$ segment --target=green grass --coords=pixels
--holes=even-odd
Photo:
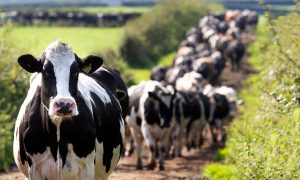
[[[211,174],[215,174],[214,175],[213,179],[224,180],[230,180],[228,179],[234,180],[239,178],[236,178],[238,171],[235,166],[231,165],[230,165],[212,164],[206,168],[203,173],[204,176],[210,176]]]
[[[58,39],[70,45],[72,48],[78,55],[82,57],[87,55],[91,53],[96,53],[108,48],[111,48],[115,50],[118,50],[120,44],[123,36],[123,28],[100,28],[68,27],[14,27],[11,32],[12,40],[16,45],[16,49],[21,53],[32,53],[38,57],[49,44],[57,39]]]
[[[151,69],[150,68],[148,69],[131,68],[130,68],[129,71],[132,74],[134,83],[137,84],[142,81],[145,80],[149,80],[150,78]]]
[[[105,52],[106,49],[112,49],[117,52],[118,52],[120,44],[122,40],[124,32],[122,28],[94,28],[74,27],[70,28],[64,27],[13,27],[10,33],[11,39],[14,43],[18,54],[24,54],[28,53],[32,54],[38,58],[48,45],[55,40],[58,39],[68,44],[80,57],[84,57],[90,54],[102,52]],[[130,68],[129,66],[128,72],[132,74],[134,82],[138,83],[143,80],[147,80],[150,79],[150,74],[151,66],[148,68],[141,69],[135,68]],[[169,58],[166,55],[161,62],[166,63]],[[172,60],[171,56],[169,60]]]
[[[174,52],[172,52],[162,57],[158,62],[159,65],[166,66],[171,66],[173,62],[174,57],[175,59],[176,54],[175,50]]]

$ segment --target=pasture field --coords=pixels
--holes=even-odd
[[[101,52],[106,49],[110,49],[117,50],[121,42],[123,35],[123,28],[97,28],[75,27],[70,28],[68,27],[13,27],[11,30],[10,35],[13,42],[15,42],[16,48],[21,53],[31,53],[37,56],[39,56],[46,47],[52,42],[57,39],[59,39],[64,42],[70,45],[77,54],[81,57],[85,56],[92,53],[97,53]]]
[[[129,7],[131,6],[89,6],[81,7],[73,6],[69,7],[65,6],[60,6],[62,7],[38,7],[34,10],[37,11],[43,10],[51,12],[53,11],[57,12],[70,12],[68,11],[83,12],[92,14],[101,13],[143,13],[148,11],[151,7],[143,6]],[[22,7],[22,9],[20,8],[16,8],[24,11],[32,11],[32,8]],[[2,9],[5,10],[10,10],[8,9]]]
[[[122,6],[113,6],[109,7],[103,6],[89,6],[85,7],[61,7],[51,8],[47,10],[53,11],[52,10],[64,12],[65,11],[76,11],[89,13],[93,14],[98,13],[142,13],[147,12],[150,8],[151,7],[146,7],[140,6],[136,7]]]
[[[124,32],[124,28],[94,28],[74,27],[70,28],[66,27],[13,27],[9,34],[10,38],[14,44],[17,51],[20,54],[30,53],[36,56],[40,56],[44,49],[54,40],[59,39],[71,46],[74,51],[81,57],[85,57],[89,54],[98,54],[103,52],[108,49],[111,49],[117,52],[121,43],[123,36]],[[132,77],[135,84],[143,80],[149,79],[150,75],[150,68],[147,67],[143,68],[134,68],[128,67],[128,72],[132,74]],[[175,51],[163,57],[159,60],[159,64],[166,66],[171,64],[172,60],[175,55]]]
[[[74,27],[70,28],[66,27],[13,27],[9,33],[10,39],[14,42],[16,50],[21,54],[30,53],[36,56],[40,56],[44,49],[54,40],[59,39],[71,46],[74,51],[80,56],[78,57],[84,57],[90,54],[98,54],[103,52],[107,49],[111,49],[117,52],[121,43],[123,36],[124,32],[124,28],[96,28]],[[132,74],[133,80],[135,84],[143,80],[149,79],[150,75],[150,68],[132,68],[128,67],[128,72]],[[159,64],[163,65],[167,65],[171,64],[172,60],[176,53],[171,53],[163,57],[159,60]]]

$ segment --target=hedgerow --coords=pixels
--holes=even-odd
[[[20,54],[14,47],[13,43],[10,37],[10,27],[5,27],[7,28],[2,29],[0,35],[0,92],[0,170],[8,168],[12,164],[13,160],[12,146],[13,142],[13,131],[15,122],[20,105],[25,97],[24,95],[29,83],[28,78],[24,73],[19,73],[20,69],[17,63],[17,59]]]
[[[300,15],[293,13],[264,23],[260,23],[257,32],[257,41],[253,43],[249,49],[251,56],[250,61],[258,72],[251,76],[244,85],[244,89],[241,94],[241,98],[246,102],[240,109],[242,115],[229,126],[228,133],[228,140],[226,143],[226,153],[223,161],[219,164],[214,164],[205,168],[204,174],[213,179],[300,179],[300,163],[299,159],[300,151],[300,111],[299,107],[300,93],[300,68],[299,54],[300,40],[299,36],[300,28]],[[215,174],[212,169],[217,168],[221,169],[223,163],[228,172]],[[225,173],[230,176],[223,176]]]
[[[224,9],[219,5],[202,3],[197,0],[163,0],[139,18],[129,23],[125,26],[125,33],[124,40],[121,46],[121,53],[124,59],[131,65],[137,66],[155,64],[160,57],[174,51],[178,46],[188,28],[194,26],[201,17],[208,14],[210,12],[219,12]]]

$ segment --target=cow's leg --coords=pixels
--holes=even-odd
[[[174,125],[174,126],[168,129],[166,134],[165,137],[165,158],[169,158],[171,156],[172,159],[172,155],[171,151],[173,151],[174,147],[174,141],[172,137],[174,132],[176,128],[176,125]]]
[[[166,153],[166,146],[165,146],[168,140],[166,140],[168,138],[165,138],[165,140],[160,142],[158,143],[159,153],[159,170],[164,170],[164,161]]]
[[[44,179],[44,178],[41,173],[41,172],[36,169],[34,165],[32,165],[29,171],[29,179],[34,179],[32,180],[37,179]]]
[[[180,128],[179,134],[176,140],[175,152],[175,156],[178,157],[182,157],[182,151],[181,153],[182,149],[182,144],[184,144],[185,140],[182,139],[186,139],[184,137],[184,132],[182,128]]]
[[[129,129],[128,125],[126,125],[125,128],[125,153],[124,155],[128,157],[129,156],[133,153],[134,149],[134,142],[131,134],[130,127]]]
[[[142,134],[138,132],[132,128],[130,128],[131,132],[134,142],[136,153],[137,159],[136,168],[137,170],[141,170],[143,168],[142,164],[141,153],[142,148],[141,150],[143,139]]]
[[[209,139],[210,141],[211,146],[214,142],[215,137],[214,134],[214,126],[212,121],[210,124],[209,122],[209,128],[210,134],[209,132],[210,135]]]
[[[155,158],[156,150],[156,146],[155,141],[151,134],[150,129],[150,127],[146,127],[144,126],[142,127],[142,131],[147,147],[149,152],[148,161],[148,168],[149,170],[153,170],[156,166]]]
[[[215,121],[216,127],[216,141],[217,143],[221,143],[222,141],[223,133],[222,132],[223,126],[222,119],[216,119],[216,123]]]
[[[180,148],[180,141],[182,132],[181,131],[180,125],[178,124],[175,129],[173,133],[172,134],[173,149],[172,154],[173,156],[178,157],[180,153],[181,149]]]
[[[195,149],[196,148],[200,148],[200,144],[202,131],[203,129],[200,121],[198,119],[199,123],[198,121],[195,125],[197,126],[195,126],[193,134],[194,134],[192,138],[194,138]]]
[[[234,71],[235,69],[235,61],[232,57],[231,59],[231,70]]]

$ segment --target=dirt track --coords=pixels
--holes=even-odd
[[[114,172],[109,179],[114,180],[138,180],[142,179],[146,180],[169,179],[205,179],[199,175],[204,166],[213,162],[216,162],[215,153],[220,147],[215,146],[211,146],[206,142],[200,150],[193,150],[188,153],[185,149],[183,152],[183,157],[169,160],[165,161],[165,171],[159,171],[157,167],[154,171],[149,171],[145,166],[147,163],[147,156],[144,151],[143,159],[142,159],[144,167],[142,171],[135,170],[135,164],[136,160],[135,155],[128,157],[122,158],[119,163],[117,168]],[[232,72],[228,65],[223,72],[221,79],[222,84],[233,87],[238,91],[241,91],[243,81],[245,80],[250,73],[253,73],[253,69],[246,60],[249,58],[247,53],[242,60],[242,69],[237,72]],[[0,180],[22,180],[26,178],[15,168],[12,172],[6,173],[0,173]]]

